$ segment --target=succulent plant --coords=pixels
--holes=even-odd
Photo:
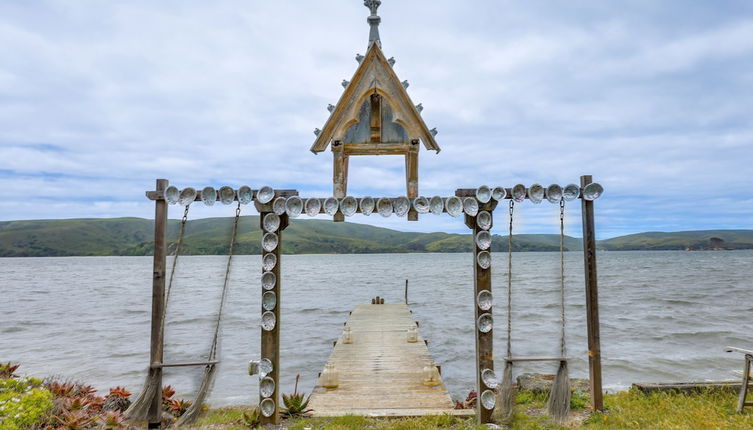
[[[254,407],[251,411],[243,413],[243,424],[247,426],[251,429],[256,429],[260,427],[261,423],[261,413],[259,407]]]
[[[46,384],[46,388],[52,393],[55,398],[72,396],[76,387],[72,382],[65,382],[51,381]]]
[[[19,376],[14,372],[21,366],[18,364],[14,364],[10,362],[5,363],[0,363],[0,379],[7,379],[16,378]]]
[[[307,409],[310,398],[303,393],[298,393],[297,390],[300,375],[296,375],[296,379],[294,391],[291,395],[282,394],[283,403],[286,408],[281,412],[288,417],[293,417],[304,416],[313,409]]]
[[[168,408],[169,412],[178,417],[182,416],[190,406],[191,406],[192,402],[181,399],[171,399]]]
[[[107,430],[125,430],[131,428],[125,423],[126,419],[120,412],[107,412],[104,416],[100,416],[100,428]]]
[[[111,388],[109,394],[105,397],[102,409],[106,411],[123,412],[130,406],[131,402],[129,398],[132,394],[124,388],[119,386],[114,388]]]

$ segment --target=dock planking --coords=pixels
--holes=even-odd
[[[348,414],[371,416],[418,416],[448,413],[460,415],[472,415],[474,410],[455,410],[450,396],[443,382],[436,386],[423,386],[423,368],[434,363],[426,344],[419,331],[418,342],[410,343],[405,340],[408,327],[416,324],[407,305],[401,304],[365,304],[356,306],[345,325],[351,328],[353,341],[349,344],[344,344],[340,336],[327,362],[334,364],[339,377],[339,386],[334,389],[326,389],[318,382],[311,396],[309,407],[313,409],[313,416],[339,416]]]

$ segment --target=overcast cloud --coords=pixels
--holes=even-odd
[[[380,31],[385,55],[396,57],[396,74],[411,83],[408,91],[415,103],[423,102],[426,124],[439,129],[440,154],[421,152],[420,193],[451,195],[456,187],[577,182],[581,174],[591,174],[607,191],[597,203],[597,228],[601,238],[649,230],[753,228],[753,3],[746,1],[490,1],[383,0]],[[305,197],[331,194],[331,155],[309,153],[314,127],[322,127],[328,115],[326,104],[336,102],[342,92],[341,79],[349,79],[357,66],[354,55],[366,52],[368,11],[360,1],[62,1],[30,2],[17,0],[0,2],[0,216],[0,220],[86,217],[153,216],[152,204],[143,197],[157,178],[167,178],[177,186],[265,185],[298,189]],[[394,156],[352,160],[350,190],[353,195],[403,195],[403,160]],[[405,219],[357,216],[352,221],[420,231],[466,231],[461,221],[447,217],[424,217],[420,223],[407,223]],[[557,231],[554,205],[524,204],[518,231],[542,233]],[[196,209],[194,216],[230,216],[232,208]],[[581,235],[576,209],[570,215],[570,234]]]

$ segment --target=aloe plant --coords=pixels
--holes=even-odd
[[[243,423],[251,429],[256,429],[260,427],[261,423],[261,415],[259,407],[254,407],[251,411],[243,413]]]
[[[313,409],[307,409],[310,398],[303,393],[298,393],[297,389],[300,375],[296,375],[296,379],[294,391],[291,395],[282,394],[283,403],[285,407],[282,413],[288,417],[304,416]]]

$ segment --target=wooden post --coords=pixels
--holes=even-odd
[[[150,406],[147,418],[149,429],[160,428],[161,423],[162,367],[152,368],[151,363],[163,363],[164,342],[161,323],[165,307],[165,292],[167,241],[166,235],[167,231],[168,209],[166,201],[162,198],[155,201],[154,245],[153,264],[152,304],[151,325],[150,362],[149,372],[156,378],[158,386]],[[156,179],[156,192],[163,192],[169,186],[169,181],[165,179]]]
[[[406,190],[408,199],[412,202],[418,195],[418,164],[419,142],[418,140],[412,140],[409,146],[407,154],[405,155],[406,175]],[[408,221],[418,221],[418,214],[411,204],[411,207],[408,214]]]
[[[332,143],[332,150],[334,159],[333,166],[333,196],[338,199],[344,198],[347,194],[347,184],[348,170],[349,156],[344,153],[344,147],[340,141],[336,141]],[[344,222],[344,216],[339,210],[332,219],[336,222]]]
[[[405,289],[404,293],[405,299],[405,304],[408,305],[408,284],[409,282],[407,278],[405,281]]]
[[[272,312],[274,313],[276,322],[274,328],[269,331],[260,328],[261,332],[261,358],[267,358],[272,364],[273,368],[272,372],[267,375],[273,379],[275,383],[275,387],[274,392],[271,398],[275,403],[275,412],[269,417],[261,416],[261,425],[272,424],[277,425],[280,421],[280,381],[279,377],[280,373],[280,333],[281,317],[280,313],[281,305],[281,290],[282,284],[281,273],[282,253],[283,237],[282,232],[288,225],[289,219],[286,213],[280,216],[280,225],[278,229],[275,233],[278,237],[278,245],[272,252],[276,258],[276,263],[271,272],[275,274],[276,282],[274,288],[270,291],[274,292],[276,296],[276,305]],[[256,207],[260,214],[260,227],[263,233],[263,219],[265,215],[272,212],[271,204],[263,205],[256,202]],[[259,404],[264,399],[260,392],[259,397]],[[262,248],[262,257],[266,253]],[[265,291],[262,287],[261,295],[263,295]],[[261,307],[262,314],[266,311]]]
[[[601,368],[598,295],[596,249],[593,202],[581,198],[582,208],[583,243],[585,278],[586,307],[590,387],[592,395],[592,406],[593,410],[603,411],[602,373]],[[582,188],[591,183],[593,178],[589,175],[585,175],[580,178]]]
[[[476,390],[477,394],[476,409],[477,424],[481,425],[492,422],[493,409],[485,409],[480,402],[481,394],[486,390],[493,390],[493,388],[485,385],[481,376],[482,371],[486,369],[494,370],[493,337],[493,329],[485,334],[478,330],[478,318],[485,313],[492,314],[492,309],[483,310],[478,307],[477,296],[482,291],[491,291],[491,267],[484,269],[477,264],[477,254],[482,251],[475,242],[476,234],[482,230],[477,224],[475,216],[465,215],[465,223],[473,232],[473,243],[474,291],[473,301],[474,300],[476,361]],[[492,214],[497,202],[491,200],[488,204],[480,204],[480,210],[485,210]]]

